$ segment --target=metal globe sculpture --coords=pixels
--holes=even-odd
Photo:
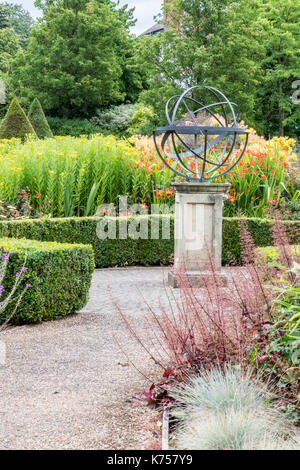
[[[232,170],[243,157],[248,143],[248,132],[238,127],[236,115],[234,109],[235,104],[229,101],[223,93],[213,87],[205,86],[193,86],[180,95],[176,95],[169,99],[166,105],[166,115],[168,123],[167,127],[159,127],[153,134],[156,149],[163,163],[177,175],[195,183],[210,181],[223,176]],[[198,92],[204,92],[209,95],[212,102],[204,105],[197,97]],[[158,142],[158,134],[162,134],[162,141]]]

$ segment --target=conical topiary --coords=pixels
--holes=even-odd
[[[17,99],[15,97],[11,103],[9,107],[5,117],[2,122],[0,128],[0,139],[5,139],[20,138],[23,142],[28,134],[34,136],[32,137],[37,137],[35,131],[32,126],[25,113],[21,107]]]
[[[36,97],[29,108],[28,118],[34,129],[37,135],[40,139],[49,138],[53,137],[53,134],[46,118],[43,110],[39,101]]]

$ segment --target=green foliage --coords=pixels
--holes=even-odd
[[[260,62],[264,54],[264,47],[260,39],[260,30],[255,21],[256,16],[255,12],[256,2],[223,0],[176,0],[167,3],[169,22],[170,28],[166,33],[152,37],[141,38],[137,51],[140,62],[148,70],[149,89],[142,93],[140,100],[153,106],[160,121],[165,118],[164,113],[165,91],[169,97],[188,86],[205,83],[220,89],[238,105],[240,111],[246,119],[252,123],[254,116],[255,93],[260,81]]]
[[[137,61],[146,72],[147,82],[139,100],[154,107],[157,123],[165,124],[164,105],[166,99],[192,85],[201,84],[211,85],[221,90],[233,101],[237,104],[243,119],[261,134],[267,137],[280,134],[294,136],[299,132],[300,107],[291,100],[293,82],[299,79],[300,57],[299,53],[300,21],[300,5],[298,0],[256,0],[252,1],[240,0],[233,2],[229,0],[175,0],[165,3],[170,29],[163,34],[137,38],[136,53]]]
[[[264,77],[257,89],[257,123],[266,136],[277,134],[295,136],[295,126],[299,123],[300,115],[300,106],[292,102],[291,95],[293,94],[292,83],[299,79],[300,59],[299,49],[300,37],[300,5],[298,0],[269,0],[265,2],[261,2],[258,10],[259,20],[262,26],[261,36],[266,52],[261,64]]]
[[[177,44],[179,40],[177,31],[169,30],[162,34],[158,34],[154,36],[144,36],[136,39],[136,59],[147,75],[147,83],[140,95],[139,102],[151,107],[154,111],[155,117],[153,129],[159,124],[165,124],[165,104],[170,97],[179,93],[184,85],[188,86],[192,84],[192,78],[189,70],[183,71],[180,61],[177,55]]]
[[[223,236],[222,240],[223,246],[223,264],[231,263],[232,256],[238,263],[241,263],[241,248],[239,235],[240,231],[238,225],[238,218],[223,218]],[[255,218],[245,218],[247,223],[247,227],[252,237],[254,242],[257,247],[269,247],[273,245],[271,228],[272,226],[272,220]],[[288,233],[290,244],[295,245],[300,244],[300,235],[299,231],[300,227],[300,223],[299,219],[294,221],[282,221]]]
[[[277,289],[278,296],[275,301],[277,313],[277,318],[271,330],[271,342],[267,352],[269,353],[278,352],[284,357],[290,367],[298,369],[300,364],[300,287],[291,286],[287,286],[284,288]],[[299,258],[300,256],[300,246],[299,248]],[[298,269],[300,270],[300,265]]]
[[[53,137],[53,135],[44,113],[39,101],[36,97],[30,106],[28,114],[28,118],[34,129],[37,135],[40,139]]]
[[[25,113],[21,107],[16,97],[11,103],[5,117],[1,123],[0,130],[0,139],[7,139],[18,138],[24,141],[26,137],[30,135],[36,138],[36,134]]]
[[[96,114],[91,120],[92,124],[93,124],[99,128],[107,131],[112,134],[122,134],[129,126],[132,118],[136,110],[136,106],[132,104],[124,104],[116,106],[111,106],[110,108],[103,110],[97,110]]]
[[[24,54],[18,54],[13,66],[12,82],[16,90],[24,98],[26,103],[36,97],[40,100],[44,110],[51,115],[62,117],[83,116],[91,116],[97,108],[121,102],[127,97],[122,82],[124,55],[129,39],[127,20],[132,14],[125,9],[120,13],[116,8],[116,4],[108,0],[104,1],[72,0],[65,1],[59,0],[43,6],[44,12],[43,20],[38,23],[32,30],[28,46]]]
[[[92,135],[101,132],[101,129],[95,125],[87,119],[81,119],[77,118],[69,119],[64,118],[52,117],[48,116],[47,119],[52,131],[54,135],[59,136],[68,136],[79,137],[82,135]]]
[[[116,218],[116,239],[110,239],[100,240],[97,236],[97,225],[102,219],[98,217],[89,217],[53,219],[46,218],[30,220],[4,221],[0,222],[0,236],[16,238],[29,238],[44,241],[56,241],[62,243],[69,243],[92,244],[95,256],[96,267],[107,267],[133,265],[153,265],[168,264],[174,251],[174,217],[170,215],[150,215],[152,216],[122,217]],[[232,255],[236,258],[237,262],[241,262],[241,252],[239,236],[238,218],[224,218],[223,223],[223,264],[230,263]],[[123,239],[118,239],[119,232],[124,229],[124,224],[129,226],[132,221],[140,221],[147,218],[149,235],[151,231],[151,224],[159,223],[159,239],[147,239],[141,238],[136,240],[131,238]],[[272,221],[260,219],[246,219],[248,228],[257,246],[263,247],[272,245],[272,241],[270,229]],[[285,226],[289,229],[291,243],[300,245],[300,237],[299,233],[300,221],[284,221]],[[167,226],[170,222],[170,239],[163,239],[161,235],[163,226]]]
[[[102,219],[98,217],[81,218],[49,219],[23,220],[16,224],[9,222],[0,222],[0,236],[7,236],[15,238],[29,238],[44,241],[56,241],[62,243],[66,241],[73,243],[92,244],[95,256],[95,262],[97,267],[104,267],[133,265],[153,265],[168,264],[174,249],[174,237],[173,218],[171,218],[171,236],[170,240],[165,240],[161,239],[155,240],[140,239],[136,240],[129,238],[123,240],[115,239],[100,240],[97,236],[97,225]],[[150,229],[151,220],[159,218],[160,233],[161,233],[163,220],[168,224],[169,222],[169,216],[139,216],[142,218],[146,218]],[[116,219],[117,227],[117,238],[119,232],[126,223],[130,223],[134,218],[121,217]]]
[[[95,116],[91,119],[91,123],[98,127],[102,131],[108,132],[118,136],[126,135],[124,136],[143,135],[151,135],[155,126],[155,116],[152,108],[148,106],[148,107],[141,104],[123,104],[118,106],[113,106],[104,110],[98,110]]]
[[[0,75],[7,74],[10,70],[10,65],[12,60],[16,55],[20,48],[18,41],[18,38],[14,32],[13,28],[0,28]]]
[[[268,246],[270,247],[259,248],[258,250],[261,255],[263,255],[266,261],[267,262],[272,264],[278,266],[277,262],[280,256],[280,254],[278,248],[276,247]],[[296,257],[300,257],[300,246],[298,245],[294,245],[293,248],[292,252],[295,253]]]
[[[147,168],[136,163],[141,153],[128,142],[116,140],[113,136],[105,137],[98,135],[88,139],[83,137],[78,139],[69,137],[49,139],[42,141],[28,142],[23,145],[17,143],[9,159],[1,157],[0,174],[0,197],[12,204],[15,200],[17,191],[21,188],[28,188],[31,195],[30,203],[37,210],[53,217],[64,217],[94,214],[99,205],[105,203],[113,203],[117,205],[120,195],[130,194],[133,202],[138,203],[143,202],[149,205],[153,200],[156,185],[164,182],[165,172],[154,170],[150,178]],[[89,214],[85,214],[90,193],[95,183],[97,187],[97,193]]]
[[[129,123],[129,127],[127,130],[126,134],[130,136],[139,135],[146,135],[151,136],[155,127],[155,115],[152,107],[146,106],[141,104],[137,105],[134,113]]]
[[[18,40],[22,48],[26,47],[31,27],[34,25],[34,21],[28,12],[23,9],[21,5],[6,2],[1,4],[0,5],[0,29],[4,28],[9,27],[13,28],[14,32],[18,36]]]
[[[79,311],[87,302],[92,273],[94,269],[93,252],[91,246],[51,243],[45,243],[29,240],[16,240],[4,238],[0,240],[0,246],[4,248],[4,252],[10,252],[10,258],[3,282],[6,292],[10,291],[15,282],[17,272],[21,271],[26,256],[26,266],[28,270],[24,277],[24,281],[32,286],[25,293],[17,311],[11,321],[16,324],[32,323],[64,317],[66,315]],[[0,319],[3,323],[14,308],[13,301],[5,310],[5,316]]]

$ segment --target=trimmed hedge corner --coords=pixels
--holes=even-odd
[[[80,217],[56,219],[51,218],[4,221],[0,221],[0,237],[24,238],[45,241],[54,241],[62,243],[76,243],[92,245],[94,251],[96,268],[132,265],[151,265],[168,264],[174,251],[174,217],[170,215],[151,215],[149,216],[125,217],[116,218],[117,232],[117,238],[101,240],[96,236],[97,224],[104,218],[96,217]],[[241,253],[238,223],[238,218],[223,218],[223,264],[229,263],[233,255],[239,263],[241,260]],[[159,239],[132,239],[128,237],[124,239],[118,239],[118,234],[123,225],[145,220],[150,234],[151,224],[159,224]],[[256,246],[272,246],[271,227],[273,221],[264,219],[245,219]],[[291,244],[300,244],[300,220],[296,221],[283,221],[288,230]],[[162,239],[162,233],[163,224],[170,225],[170,239]]]
[[[33,323],[60,318],[80,310],[86,304],[94,267],[94,254],[91,246],[75,244],[63,244],[22,239],[18,240],[5,238],[0,238],[0,247],[4,248],[4,252],[10,252],[9,262],[3,283],[5,288],[5,292],[10,292],[16,278],[16,273],[21,271],[26,256],[27,256],[26,265],[28,269],[19,289],[22,291],[27,282],[32,286],[26,291],[16,313],[11,319],[11,323],[18,324]],[[5,318],[0,318],[0,323],[10,316],[14,308],[14,301],[5,312]]]

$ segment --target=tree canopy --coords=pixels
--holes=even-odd
[[[12,28],[2,28],[0,31],[0,78],[5,74],[7,74],[10,70],[11,61],[16,55],[20,49],[18,37],[17,36]]]
[[[174,0],[165,4],[169,28],[166,33],[139,38],[136,50],[137,59],[147,72],[147,88],[140,94],[140,100],[153,106],[157,117],[157,122],[164,122],[164,103],[166,98],[188,86],[199,84],[211,85],[223,91],[231,100],[237,104],[243,118],[248,124],[267,136],[277,134],[283,134],[286,128],[289,134],[293,134],[295,123],[299,121],[300,107],[293,104],[291,98],[293,81],[299,79],[300,5],[298,0],[219,0]]]
[[[31,16],[30,13],[23,9],[22,5],[5,2],[5,3],[0,4],[0,29],[7,28],[7,27],[12,28],[19,39],[20,44],[22,48],[26,47],[30,32],[31,27],[34,25],[34,21]]]
[[[300,107],[291,100],[293,82],[300,79],[300,5],[298,0],[269,0],[260,4],[259,16],[262,27],[262,39],[266,52],[261,64],[264,79],[260,82],[256,95],[257,117],[257,127],[264,132],[266,136],[277,134],[283,135],[286,133],[290,135],[295,133],[296,126],[300,121]]]
[[[172,89],[179,90],[189,85],[200,84],[212,85],[221,90],[238,105],[241,112],[253,123],[254,112],[255,91],[261,79],[261,71],[259,66],[264,54],[264,47],[261,43],[259,28],[253,22],[253,3],[246,0],[241,0],[234,2],[227,0],[175,0],[167,4],[167,10],[170,28],[166,33],[140,39],[138,53],[141,61],[149,72],[149,89],[142,93],[142,99],[153,106],[161,117],[163,103],[157,99],[158,94],[163,96]]]
[[[135,79],[139,82],[138,73],[125,62],[133,46],[128,32],[128,28],[132,21],[132,11],[124,9],[119,10],[115,9],[115,3],[108,0],[59,0],[53,1],[36,2],[37,6],[42,6],[45,15],[32,30],[30,40],[26,52],[18,54],[14,64],[12,80],[16,90],[26,103],[30,101],[36,96],[42,104],[45,111],[57,116],[70,117],[78,115],[89,116],[98,108],[121,102],[126,98],[128,86],[124,85],[124,81]]]

